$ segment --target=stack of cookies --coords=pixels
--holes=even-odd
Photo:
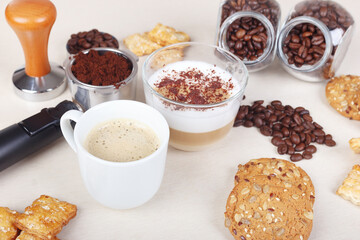
[[[77,209],[75,205],[65,202],[59,200],[45,195],[43,195],[34,201],[31,206],[27,207],[22,215],[5,207],[0,207],[0,240],[59,240],[56,236],[69,221],[76,216]]]
[[[305,171],[290,162],[284,160],[264,158],[262,159],[252,160],[244,165],[239,165],[239,169],[235,177],[235,186],[228,198],[226,207],[225,218],[225,225],[230,231],[234,238],[240,240],[281,239],[304,240],[309,238],[312,229],[313,219],[313,205],[315,200],[314,187],[310,178]]]

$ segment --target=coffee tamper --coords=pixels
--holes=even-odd
[[[21,97],[26,100],[33,101],[44,101],[54,98],[62,93],[66,87],[65,74],[63,68],[59,65],[49,63],[48,56],[48,42],[50,31],[56,19],[56,9],[53,3],[47,0],[13,0],[7,6],[5,12],[7,21],[18,37],[21,43],[25,57],[25,67],[15,71],[13,75],[13,83],[15,87],[15,92]]]

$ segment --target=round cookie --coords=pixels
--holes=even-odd
[[[267,175],[257,171],[251,171],[254,166],[257,167],[257,163],[273,165],[282,164],[284,160],[274,159],[260,159],[251,161],[243,167],[249,170],[236,181],[236,185],[230,194],[227,202],[225,216],[225,225],[230,231],[234,238],[239,240],[282,239],[308,239],[312,228],[313,211],[312,209],[314,201],[313,192],[308,191],[313,187],[310,179],[303,180],[307,175],[302,169],[298,168],[306,174],[300,177],[294,176],[293,178],[299,180],[296,183],[306,183],[306,186],[311,186],[306,190],[302,190],[293,180],[290,184],[280,175],[271,174]],[[292,163],[289,164],[288,173],[290,169]]]
[[[272,158],[263,158],[259,159],[254,159],[250,161],[244,165],[238,165],[238,171],[235,177],[235,185],[241,180],[248,178],[252,176],[260,175],[264,175],[270,177],[276,177],[280,179],[283,187],[289,188],[295,186],[304,192],[311,202],[314,203],[315,197],[315,190],[310,178],[306,172],[302,169],[291,162],[284,160]]]
[[[355,120],[360,120],[360,76],[344,75],[343,76],[337,77],[332,78],[327,84],[326,89],[326,96],[328,101],[332,107],[336,110],[342,115],[348,118]]]

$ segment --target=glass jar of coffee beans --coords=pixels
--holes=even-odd
[[[345,55],[351,40],[354,28],[354,20],[350,13],[337,3],[332,1],[316,0],[307,0],[299,3],[291,10],[286,22],[281,30],[278,40],[278,55],[285,70],[294,76],[302,80],[313,82],[317,82],[329,79],[333,77],[338,69]]]
[[[272,63],[276,54],[276,35],[277,37],[280,22],[281,12],[278,2],[274,0],[226,0],[221,2],[219,10],[216,40],[217,41],[217,45],[228,50],[240,58],[251,72],[258,71],[264,69]]]

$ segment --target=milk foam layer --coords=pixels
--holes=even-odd
[[[150,91],[145,91],[146,101],[147,103],[155,108],[163,114],[169,124],[170,128],[184,132],[199,133],[210,132],[223,127],[233,121],[240,105],[241,95],[238,98],[215,107],[205,108],[196,108],[191,106],[183,108],[177,108],[177,106],[184,106],[180,103],[177,105],[166,102],[158,97],[151,95]],[[210,73],[214,76],[219,76],[224,81],[230,81],[233,85],[233,89],[228,89],[230,97],[234,96],[241,90],[239,81],[233,77],[230,73],[223,69],[214,65],[199,61],[182,61],[170,64],[169,64],[154,73],[148,81],[151,87],[155,88],[155,84],[165,77],[170,71],[174,71],[178,72],[183,71],[188,71],[194,68],[206,74]]]
[[[125,162],[138,160],[148,156],[157,150],[160,144],[160,140],[154,131],[150,127],[143,123],[132,119],[117,119],[105,122],[99,124],[92,129],[85,141],[85,147],[89,153],[99,158],[110,161],[117,162]]]

